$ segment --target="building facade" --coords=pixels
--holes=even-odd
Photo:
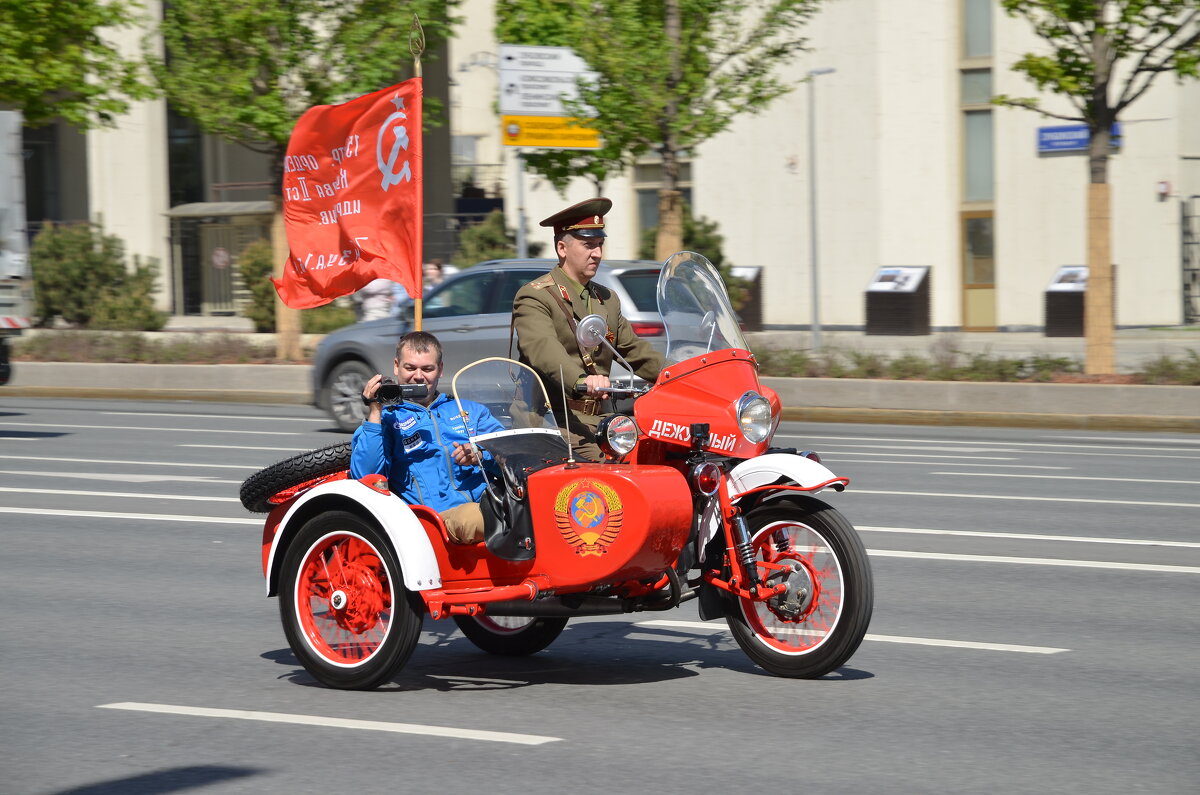
[[[1028,111],[990,105],[992,95],[1032,96],[1035,88],[1010,67],[1023,54],[1042,46],[1025,21],[1005,16],[995,0],[841,0],[824,4],[805,30],[811,49],[779,73],[796,87],[759,115],[736,118],[727,131],[699,147],[685,167],[683,188],[697,215],[716,221],[730,262],[760,269],[762,322],[769,328],[807,328],[813,324],[813,284],[822,326],[847,330],[867,327],[866,292],[883,268],[926,268],[932,329],[1035,330],[1045,326],[1045,291],[1060,267],[1086,263],[1087,156],[1081,151],[1038,151],[1046,128],[1066,124]],[[114,129],[81,134],[61,124],[25,134],[29,222],[95,220],[123,240],[129,253],[163,262],[159,304],[178,315],[230,311],[208,292],[221,290],[223,257],[251,231],[234,229],[227,244],[215,228],[252,222],[271,200],[270,164],[242,147],[208,138],[159,101],[136,104]],[[1163,77],[1122,115],[1119,145],[1109,163],[1117,326],[1148,326],[1200,322],[1200,82]],[[561,196],[544,180],[519,170],[518,149],[502,144],[493,0],[464,0],[461,23],[442,58],[426,69],[426,94],[445,98],[449,124],[426,129],[426,255],[447,258],[463,219],[501,206],[512,229],[523,220],[528,241],[551,243],[536,221],[596,193],[596,186],[581,178]],[[635,258],[643,229],[656,224],[657,165],[650,158],[602,186],[615,205],[608,219],[610,259]],[[1043,97],[1048,110],[1069,111],[1063,99]],[[125,43],[132,51],[140,33],[130,31]]]

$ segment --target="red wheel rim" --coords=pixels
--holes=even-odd
[[[839,560],[824,537],[810,526],[792,522],[774,522],[763,528],[755,537],[753,544],[757,560],[775,563],[798,562],[805,570],[814,587],[812,601],[798,617],[790,619],[778,613],[768,603],[739,599],[742,613],[758,641],[774,651],[794,655],[808,654],[818,648],[832,635],[841,616],[844,593],[844,582]],[[776,538],[786,537],[787,541],[782,550],[776,545]]]
[[[335,532],[318,539],[305,554],[297,578],[294,599],[296,613],[305,639],[312,650],[330,664],[347,667],[354,667],[365,663],[380,650],[392,626],[393,610],[392,585],[380,553],[370,542],[359,536],[348,532]]]

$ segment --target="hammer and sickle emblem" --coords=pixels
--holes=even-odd
[[[377,137],[377,165],[383,176],[381,188],[386,191],[392,185],[397,184],[403,180],[411,181],[412,175],[409,163],[406,159],[398,172],[395,165],[400,158],[401,148],[407,152],[409,141],[407,128],[400,123],[409,117],[403,112],[404,102],[403,97],[397,97],[391,101],[396,106],[397,111],[388,116],[380,127]],[[390,127],[394,138],[389,154],[385,160],[383,156],[383,140]]]

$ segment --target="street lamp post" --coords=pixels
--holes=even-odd
[[[809,151],[810,234],[811,256],[811,304],[812,350],[821,350],[821,330],[818,288],[818,225],[816,163],[816,122],[815,99],[815,77],[835,72],[834,68],[819,68],[807,71],[808,81]]]

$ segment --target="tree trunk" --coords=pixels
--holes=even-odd
[[[1091,183],[1088,187],[1088,239],[1087,252],[1088,278],[1085,296],[1085,327],[1086,349],[1085,370],[1086,374],[1109,374],[1115,372],[1114,332],[1114,285],[1110,241],[1111,230],[1110,187],[1107,183]]]
[[[1087,203],[1087,249],[1088,281],[1085,296],[1084,328],[1085,338],[1085,374],[1109,374],[1115,372],[1113,277],[1111,250],[1111,200],[1107,174],[1111,129],[1115,120],[1108,99],[1108,92],[1111,75],[1111,44],[1105,35],[1105,4],[1097,4],[1096,25],[1092,40],[1095,81],[1088,107],[1090,117],[1088,158],[1089,180]]]
[[[662,167],[661,185],[658,196],[658,208],[659,214],[654,257],[661,262],[682,249],[683,221],[682,199],[678,186],[679,163],[673,127],[679,111],[677,90],[682,78],[681,51],[681,18],[678,0],[666,0],[664,27],[670,50],[671,73],[668,80],[666,109],[660,124]]]
[[[276,294],[275,301],[276,358],[285,361],[298,361],[302,359],[300,339],[301,324],[300,311],[289,307]],[[276,278],[282,278],[284,265],[290,256],[282,210],[281,199],[273,218],[272,228],[273,272]]]

